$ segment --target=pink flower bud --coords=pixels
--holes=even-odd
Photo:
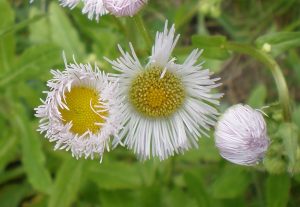
[[[238,104],[231,107],[226,111],[219,121],[216,128],[215,135],[215,141],[216,145],[219,150],[222,157],[227,160],[233,163],[243,165],[254,165],[263,158],[266,151],[269,145],[269,140],[267,134],[267,130],[265,121],[261,113],[257,110],[253,109],[247,105]]]

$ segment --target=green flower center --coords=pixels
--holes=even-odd
[[[143,72],[133,79],[129,92],[129,97],[130,101],[136,110],[142,114],[146,116],[154,118],[161,117],[165,117],[173,114],[177,109],[181,107],[184,101],[185,97],[185,92],[184,87],[181,80],[171,72],[167,71],[161,79],[161,75],[164,69],[157,67],[153,67]]]

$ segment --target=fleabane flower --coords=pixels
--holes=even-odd
[[[132,16],[134,15],[146,4],[148,0],[59,0],[62,6],[68,7],[72,9],[78,4],[82,1],[84,5],[82,11],[85,14],[87,14],[89,19],[94,19],[94,18],[98,21],[100,17],[101,16],[109,13],[115,16]]]
[[[122,117],[125,125],[120,133],[120,137],[125,145],[136,153],[140,159],[144,160],[153,157],[158,157],[163,160],[176,153],[183,152],[194,146],[198,147],[197,140],[203,135],[207,135],[207,131],[215,124],[216,117],[218,113],[214,106],[219,103],[218,99],[223,95],[211,91],[220,85],[218,82],[219,78],[211,78],[211,72],[207,69],[202,69],[202,64],[197,62],[203,50],[194,49],[182,65],[175,63],[175,58],[171,58],[171,54],[180,36],[175,36],[175,31],[174,24],[169,31],[167,21],[163,32],[157,32],[155,43],[152,49],[152,54],[147,65],[143,66],[140,62],[131,44],[130,43],[131,53],[126,52],[119,46],[122,56],[114,61],[108,60],[119,74],[114,75],[119,79],[121,94],[125,97],[124,104],[126,109]]]
[[[254,165],[260,161],[263,157],[268,148],[269,144],[269,140],[267,134],[267,130],[265,121],[260,111],[253,109],[247,105],[238,104],[231,107],[223,114],[218,123],[216,127],[215,136],[215,141],[216,145],[219,150],[222,157],[227,160],[233,163],[241,165]]]
[[[117,81],[113,80],[99,70],[96,65],[94,69],[90,64],[77,64],[74,58],[74,63],[67,64],[65,59],[65,70],[61,71],[57,70],[52,70],[53,78],[46,83],[50,90],[45,92],[47,96],[45,100],[42,100],[42,105],[36,108],[36,116],[40,118],[40,122],[38,131],[45,134],[46,138],[51,142],[55,142],[55,149],[61,149],[70,150],[73,156],[77,158],[83,157],[93,159],[95,155],[99,156],[101,160],[105,149],[109,150],[109,141],[111,136],[117,136],[118,131],[122,126],[120,118],[122,105],[121,103],[122,99],[118,91],[118,85]]]

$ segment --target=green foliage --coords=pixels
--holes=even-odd
[[[84,55],[84,47],[83,43],[79,40],[79,36],[78,33],[74,27],[72,26],[70,21],[64,11],[60,6],[53,2],[50,4],[49,13],[49,25],[51,32],[51,40],[55,43],[61,47],[61,49],[65,51],[71,58],[73,54],[76,54],[76,56],[81,57]]]
[[[2,35],[0,39],[0,69],[1,73],[0,78],[5,70],[6,71],[10,70],[10,65],[13,61],[13,60],[15,53],[15,39],[13,35],[14,34],[5,34],[7,35]],[[1,0],[0,3],[1,12],[0,17],[1,21],[0,22],[0,31],[5,31],[6,28],[10,26],[14,23],[14,13],[9,4],[6,0]]]
[[[22,158],[22,162],[25,171],[28,177],[28,180],[36,190],[40,191],[44,193],[49,193],[52,186],[52,184],[49,171],[45,167],[45,158],[41,148],[41,143],[39,140],[39,138],[34,130],[27,130],[33,128],[29,124],[28,120],[26,120],[24,115],[22,116],[24,110],[17,105],[16,109],[16,114],[13,114],[13,118],[18,129],[17,136],[21,138]]]
[[[31,190],[29,185],[25,183],[20,183],[22,184],[13,184],[5,186],[1,191],[0,198],[0,202],[2,207],[17,207],[24,197],[29,195]]]
[[[139,188],[142,184],[142,177],[140,176],[140,172],[139,168],[142,167],[137,164],[133,163],[125,163],[121,162],[107,163],[106,162],[102,164],[100,169],[97,162],[95,166],[95,164],[90,166],[89,175],[90,179],[97,184],[98,187],[101,188],[108,190],[134,189],[135,189]]]
[[[49,44],[45,44],[43,45],[39,45],[33,46],[25,50],[16,62],[12,66],[13,71],[10,71],[4,74],[4,75],[0,81],[0,88],[5,87],[9,84],[15,83],[15,81],[26,80],[33,77],[33,76],[41,74],[41,72],[45,72],[50,66],[57,64],[62,60],[59,59],[61,50],[57,46]]]
[[[211,187],[211,191],[212,195],[216,198],[223,199],[235,198],[242,195],[246,192],[247,188],[250,183],[250,177],[248,172],[243,168],[235,166],[228,165],[223,169],[221,173],[212,185]]]
[[[256,86],[251,93],[247,101],[247,102],[251,107],[256,108],[260,108],[264,106],[267,96],[267,90],[265,86],[261,84],[257,86]]]
[[[295,124],[287,123],[282,123],[284,124],[280,125],[279,130],[278,132],[283,141],[283,145],[285,149],[289,162],[288,167],[290,172],[293,172],[296,164],[297,155],[298,141],[298,136],[299,132],[297,127]]]
[[[203,180],[201,176],[198,174],[194,174],[198,171],[196,171],[193,173],[190,172],[185,174],[185,181],[190,193],[198,203],[198,206],[212,206],[212,202],[209,197],[202,180]]]
[[[289,194],[291,183],[290,178],[286,175],[271,175],[267,178],[266,183],[266,192],[267,206],[272,207],[282,207],[286,206],[289,198]]]
[[[66,206],[70,206],[75,199],[78,192],[80,188],[80,184],[83,179],[84,167],[84,162],[82,161],[77,161],[77,160],[70,157],[70,158],[65,159],[62,165],[58,171],[56,177],[53,187],[51,190],[51,194],[48,207]]]
[[[197,35],[192,37],[192,44],[196,47],[201,48],[205,50],[204,56],[207,58],[224,60],[230,57],[230,54],[228,50],[224,48],[224,44],[226,43],[226,38],[223,36],[209,36],[201,35]]]
[[[2,133],[1,135],[0,144],[0,171],[4,170],[3,169],[7,164],[9,162],[12,160],[17,150],[18,146],[17,144],[18,144],[17,136],[13,135],[10,135]],[[1,129],[3,126],[2,124],[2,126]]]
[[[299,196],[300,166],[299,130],[300,126],[299,82],[300,78],[299,65],[300,27],[299,14],[300,4],[298,0],[285,0],[271,1],[173,0],[168,1],[150,0],[147,6],[140,12],[153,39],[157,30],[162,30],[165,18],[174,23],[181,38],[175,51],[176,58],[182,62],[194,48],[204,49],[201,60],[205,61],[203,66],[217,73],[216,77],[221,76],[222,90],[226,95],[221,101],[221,109],[240,102],[248,104],[265,112],[270,140],[270,147],[262,164],[252,167],[237,166],[222,159],[214,145],[213,130],[208,137],[199,138],[199,148],[175,156],[163,162],[155,159],[143,162],[138,161],[128,149],[118,148],[104,155],[103,162],[99,162],[98,158],[94,160],[76,159],[71,157],[71,153],[53,149],[54,145],[37,132],[38,121],[34,116],[34,108],[40,104],[40,98],[45,98],[46,82],[50,76],[50,69],[64,69],[62,54],[64,50],[68,61],[72,61],[73,54],[78,62],[96,62],[103,71],[115,72],[107,62],[103,60],[103,56],[113,59],[118,56],[117,43],[128,50],[128,42],[132,42],[141,61],[145,63],[150,50],[131,17],[118,18],[111,16],[102,16],[99,22],[91,21],[81,13],[81,5],[73,10],[61,7],[57,0],[47,1],[34,1],[33,5],[25,1],[0,0],[0,206],[57,207],[77,206],[81,207],[92,206],[116,207],[120,206],[195,207],[199,206],[212,207],[263,207],[300,206]],[[272,78],[272,73],[263,71],[267,67],[273,67],[275,62],[279,64],[287,81],[293,105],[292,120],[285,120],[281,106],[278,102],[277,90],[275,86],[280,80]],[[266,63],[260,56],[273,60]]]
[[[270,52],[272,52],[272,54],[276,56],[291,48],[299,47],[300,45],[300,32],[277,32],[279,33],[274,33],[265,35],[260,37],[256,40],[257,46],[263,49],[266,44],[269,44],[270,46]]]

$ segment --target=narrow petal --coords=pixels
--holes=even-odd
[[[82,10],[83,14],[87,14],[89,19],[91,19],[91,20],[95,18],[98,22],[100,17],[101,16],[107,14],[107,11],[105,7],[104,8],[103,0],[83,0],[84,6]]]
[[[152,54],[150,58],[150,64],[162,67],[166,67],[170,60],[172,64],[173,63],[175,59],[170,59],[171,54],[175,47],[179,38],[179,35],[175,36],[175,25],[172,25],[171,29],[169,31],[168,26],[168,21],[166,21],[164,31],[162,32],[158,32],[157,31],[154,45],[152,48]]]
[[[107,10],[112,14],[116,16],[132,16],[136,14],[147,2],[147,0],[103,0],[104,5]]]

